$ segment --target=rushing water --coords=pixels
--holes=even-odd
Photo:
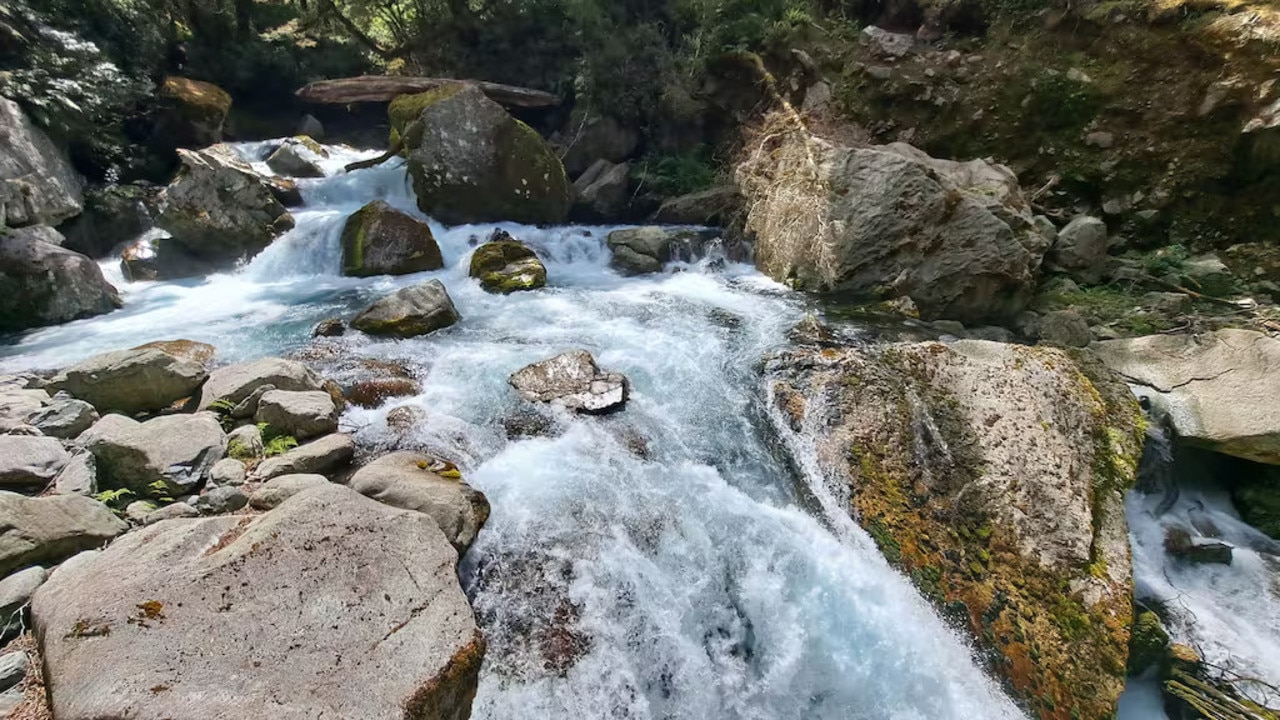
[[[999,719],[1022,715],[974,662],[971,650],[882,559],[862,531],[833,533],[831,521],[803,510],[790,471],[766,433],[755,363],[804,312],[797,298],[744,266],[703,261],[671,274],[626,280],[607,268],[606,228],[502,226],[537,250],[548,266],[548,289],[508,296],[488,295],[466,276],[471,243],[495,227],[434,228],[447,264],[443,270],[398,278],[340,278],[339,236],[346,216],[376,197],[417,215],[403,168],[394,164],[342,175],[340,165],[368,155],[335,149],[326,178],[300,181],[307,206],[295,214],[298,226],[239,271],[191,281],[120,284],[127,307],[110,315],[37,331],[0,350],[0,369],[62,366],[92,353],[179,336],[214,343],[223,362],[282,353],[306,344],[314,321],[345,315],[394,288],[435,276],[446,284],[463,318],[454,328],[409,341],[376,341],[356,335],[341,340],[348,352],[403,361],[422,379],[424,393],[372,410],[351,410],[343,420],[364,446],[428,448],[449,456],[490,499],[493,514],[461,567],[491,645],[474,711],[477,718],[838,718]],[[525,364],[577,346],[592,351],[602,367],[629,375],[634,393],[625,411],[607,418],[562,418],[558,436],[510,441],[501,421],[520,408],[505,378]],[[390,431],[385,416],[400,405],[420,409],[419,421],[407,434]],[[264,146],[244,145],[241,152],[259,159]],[[119,282],[113,263],[103,266]]]

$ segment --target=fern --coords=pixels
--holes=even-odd
[[[114,509],[121,507],[126,504],[129,500],[135,496],[133,492],[126,488],[120,488],[118,489],[102,491],[94,495],[94,499]]]

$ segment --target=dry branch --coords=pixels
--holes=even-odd
[[[553,94],[533,89],[481,81],[438,78],[384,76],[361,76],[355,77],[317,81],[307,85],[296,92],[297,97],[308,102],[324,104],[347,104],[359,102],[388,102],[399,95],[425,92],[450,83],[466,83],[475,85],[494,101],[509,107],[534,108],[552,107],[559,104],[559,99]]]

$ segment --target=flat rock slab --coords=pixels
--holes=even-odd
[[[49,437],[18,435],[0,435],[0,488],[39,488],[50,483],[70,461],[70,456],[57,439]]]
[[[102,552],[81,555],[59,568],[35,594],[32,613],[43,656],[52,713],[60,720],[98,720],[108,718],[207,720],[230,718],[403,720],[407,718],[468,718],[485,646],[457,577],[455,552],[430,517],[381,505],[339,485],[325,485],[297,495],[262,516],[171,520],[131,533]]]
[[[1280,341],[1261,333],[1247,330],[1228,329],[1202,335],[1159,335],[1094,343],[1090,347],[1111,369],[1139,388],[1139,394],[1148,398],[1157,411],[1168,414],[1180,438],[1220,452],[1263,463],[1280,464],[1280,408],[1275,399],[1280,393]]]
[[[593,357],[585,350],[575,350],[526,366],[512,375],[508,381],[526,401],[546,403],[572,411],[590,414],[602,414],[621,409],[629,397],[629,381],[622,374],[602,372],[597,366]]]

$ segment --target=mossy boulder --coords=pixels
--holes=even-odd
[[[350,324],[354,328],[371,335],[407,338],[423,335],[455,324],[460,318],[444,285],[437,280],[432,280],[401,289],[375,302],[356,316]]]
[[[1145,610],[1137,614],[1132,631],[1128,667],[1129,674],[1137,675],[1151,667],[1163,664],[1169,652],[1169,636],[1157,614],[1149,610]]]
[[[347,220],[342,236],[343,275],[365,277],[377,275],[399,275],[438,269],[444,266],[441,251],[426,223],[393,208],[383,200],[375,200],[359,210]]]
[[[1125,682],[1132,618],[1132,575],[1122,493],[1133,483],[1144,435],[1143,415],[1124,382],[1080,351],[967,340],[946,345],[935,342],[858,347],[819,342],[770,356],[766,361],[767,388],[783,439],[798,452],[813,453],[821,475],[811,481],[848,491],[849,511],[889,559],[911,577],[922,592],[987,648],[993,668],[1037,716],[1045,720],[1111,717]]]
[[[470,262],[469,275],[479,280],[482,288],[489,292],[503,294],[540,288],[546,285],[546,269],[533,250],[503,231],[497,231],[489,241],[476,249]]]
[[[198,148],[221,142],[223,127],[232,104],[232,97],[221,88],[211,83],[175,76],[170,76],[163,79],[157,92],[162,104],[163,110],[158,122],[157,139],[172,148]]]
[[[571,206],[571,190],[563,166],[549,144],[533,129],[509,115],[501,106],[486,97],[482,91],[472,85],[454,84],[425,93],[396,99],[391,110],[393,129],[400,123],[412,182],[421,210],[449,225],[506,220],[530,224],[551,224],[563,222]],[[412,121],[405,122],[415,108],[419,112]]]

